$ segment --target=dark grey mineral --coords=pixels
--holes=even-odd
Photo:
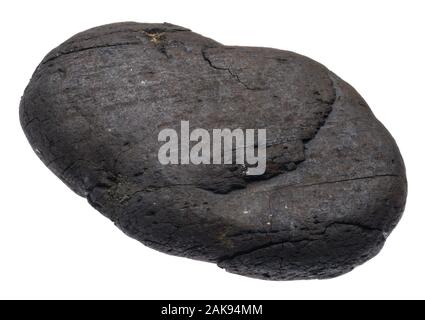
[[[232,273],[263,279],[282,280],[329,278],[344,274],[376,255],[402,215],[407,189],[404,165],[395,141],[354,89],[319,63],[296,53],[268,48],[226,46],[181,27],[169,24],[118,23],[99,27],[77,34],[49,53],[37,68],[23,96],[20,107],[20,121],[28,139],[40,159],[76,193],[87,198],[91,205],[111,220],[128,235],[157,250],[175,255],[212,262]],[[161,165],[158,160],[158,132],[165,128],[179,129],[181,120],[189,120],[191,128],[267,128],[267,174],[255,179],[247,177],[239,165]]]

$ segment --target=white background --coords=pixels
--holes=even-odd
[[[339,1],[246,1],[123,1],[0,1],[1,56],[0,97],[1,180],[0,225],[0,298],[101,298],[158,299],[215,298],[230,299],[391,298],[425,298],[424,199],[423,189],[425,164],[424,160],[425,40],[425,1]],[[94,26],[118,21],[167,22],[183,26],[225,44],[273,47],[298,52],[319,61],[355,87],[367,101],[376,115],[393,134],[403,154],[408,173],[409,193],[405,215],[378,256],[350,273],[335,279],[318,281],[272,282],[252,279],[230,274],[211,264],[166,255],[150,249],[127,237],[108,220],[89,206],[86,200],[75,195],[39,161],[27,142],[19,124],[18,109],[20,98],[35,68],[47,52],[74,34]]]

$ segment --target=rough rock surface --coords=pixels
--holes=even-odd
[[[44,163],[77,194],[87,198],[90,204],[111,220],[128,235],[153,248],[170,254],[213,262],[230,272],[252,277],[276,280],[327,278],[343,274],[377,254],[404,211],[407,186],[403,162],[393,138],[373,115],[366,103],[353,88],[315,61],[291,52],[267,48],[225,46],[178,26],[167,24],[119,23],[99,27],[77,34],[49,53],[37,68],[23,96],[20,107],[21,124],[32,147]],[[161,165],[158,160],[158,132],[165,128],[179,128],[181,120],[189,120],[192,128],[267,128],[267,173],[258,179],[248,179],[239,166],[207,165]]]

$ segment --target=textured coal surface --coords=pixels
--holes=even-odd
[[[403,161],[392,137],[372,113],[366,103],[354,89],[320,64],[306,57],[291,52],[267,48],[225,46],[181,27],[168,24],[118,23],[99,27],[77,34],[49,53],[37,68],[23,96],[20,107],[21,124],[32,147],[43,162],[76,193],[87,198],[91,205],[111,220],[128,235],[153,248],[170,254],[213,262],[230,272],[252,277],[276,280],[327,278],[343,274],[377,254],[404,211],[407,187]],[[267,173],[259,179],[248,179],[238,166],[179,165],[162,166],[158,161],[158,132],[165,128],[179,129],[181,120],[189,120],[192,128],[267,128]]]

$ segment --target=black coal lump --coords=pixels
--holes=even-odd
[[[364,100],[352,87],[319,63],[293,52],[267,48],[226,46],[177,25],[127,22],[105,25],[79,33],[51,51],[36,69],[23,95],[20,106],[20,121],[30,144],[44,164],[78,195],[85,197],[92,206],[115,223],[124,233],[150,247],[169,254],[212,262],[230,272],[250,277],[273,280],[324,279],[344,274],[376,255],[399,220],[404,209],[407,187],[404,164],[395,141],[373,114]],[[267,129],[267,169],[265,175],[249,178],[239,166],[217,165],[162,165],[158,160],[158,134],[164,128],[174,128],[178,132],[182,121],[190,121],[191,128]]]

